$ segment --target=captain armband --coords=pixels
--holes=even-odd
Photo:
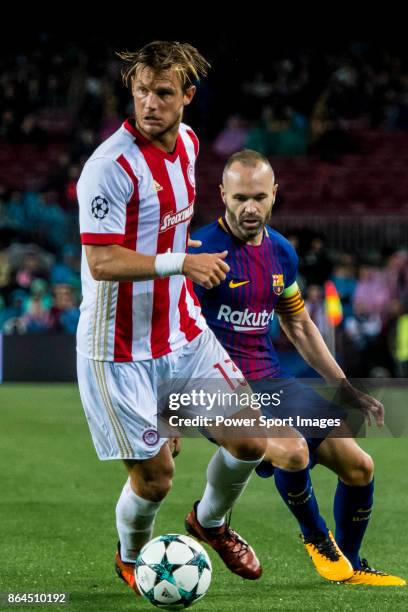
[[[303,311],[305,307],[304,301],[300,292],[299,286],[296,281],[284,290],[279,300],[274,309],[278,315],[288,316],[292,316],[297,314]]]

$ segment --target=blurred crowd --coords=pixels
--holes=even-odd
[[[78,247],[74,245],[64,245],[59,258],[35,244],[23,244],[17,242],[0,250],[0,333],[8,335],[30,333],[56,333],[75,334],[79,317],[80,285]]]
[[[321,237],[314,237],[302,245],[302,237],[294,234],[288,237],[296,248],[300,256],[298,281],[302,289],[306,307],[312,319],[330,346],[335,342],[337,355],[350,377],[387,377],[391,376],[408,377],[408,250],[399,250],[382,257],[378,255],[362,260],[350,254],[330,251]],[[341,302],[342,320],[334,334],[328,322],[324,286],[328,280],[333,281]],[[275,321],[274,337],[280,348],[288,348],[288,342],[280,333]]]
[[[215,139],[213,149],[218,155],[227,156],[241,148],[253,148],[269,156],[279,155],[283,156],[311,154],[327,161],[335,161],[340,155],[358,152],[358,143],[353,137],[353,130],[366,129],[402,130],[408,129],[408,66],[406,54],[387,52],[364,43],[355,43],[340,52],[320,52],[304,50],[273,60],[263,72],[258,72],[249,79],[241,83],[240,101],[226,119],[224,126]]]
[[[353,255],[331,251],[320,236],[305,240],[303,235],[290,234],[289,239],[298,251],[300,261],[298,281],[304,294],[306,309],[330,346],[332,331],[327,321],[324,285],[330,279],[336,287],[342,306],[342,321],[335,333],[337,354],[349,375],[356,377],[408,376],[408,250],[399,250],[384,256],[359,261]],[[75,334],[79,316],[80,290],[80,249],[78,245],[65,244],[58,257],[35,244],[16,243],[0,249],[0,332],[4,334],[43,333]],[[279,329],[275,317],[272,332],[277,347],[282,350],[290,349],[290,345]]]
[[[129,95],[120,83],[120,66],[112,48],[92,50],[92,46],[71,44],[44,34],[30,42],[34,45],[17,53],[2,54],[0,62],[0,146],[4,153],[0,163],[4,172],[0,178],[0,334],[43,333],[75,334],[79,316],[80,292],[80,250],[77,215],[76,183],[84,162],[101,141],[119,127],[123,118],[130,112]],[[32,167],[34,176],[32,187],[26,183]],[[17,170],[14,180],[12,171],[16,166]]]
[[[125,117],[133,113],[130,93],[122,86],[119,61],[113,44],[73,43],[42,34],[21,51],[1,54],[0,68],[0,332],[6,334],[39,333],[75,333],[81,300],[79,273],[80,250],[77,219],[76,184],[84,162],[100,142],[118,128]],[[255,74],[251,57],[239,57],[238,47],[227,49],[225,41],[212,41],[211,49],[198,45],[214,66],[209,78],[199,86],[199,94],[186,117],[214,153],[222,159],[244,147],[254,148],[268,156],[314,156],[332,162],[343,154],[355,152],[358,146],[352,132],[372,128],[388,131],[408,130],[408,64],[403,49],[387,51],[369,43],[353,43],[324,52],[320,49],[272,50],[269,56],[259,57]],[[305,248],[300,235],[291,237],[300,254],[300,279],[309,312],[321,331],[326,334],[323,283],[331,278],[341,296],[344,317],[336,336],[348,373],[358,376],[372,375],[376,371],[388,375],[408,375],[408,253],[400,250],[376,260],[329,252],[320,236],[312,239]]]
[[[211,40],[197,46],[211,61],[213,67],[208,78],[199,85],[198,96],[188,112],[188,118],[204,139],[215,139],[214,149],[224,156],[245,145],[271,155],[302,154],[313,151],[328,155],[353,148],[352,138],[348,134],[348,127],[352,126],[404,130],[408,128],[408,63],[404,46],[385,49],[374,43],[354,42],[331,48],[326,44],[324,52],[319,46],[304,48],[295,45],[290,49],[275,46],[256,58],[256,71],[254,71],[254,57],[232,42]],[[96,46],[93,40],[74,43],[42,33],[30,43],[33,47],[3,55],[0,62],[0,139],[10,143],[29,143],[43,148],[52,140],[66,140],[70,144],[53,169],[53,185],[74,176],[91,150],[118,127],[123,118],[132,112],[129,93],[122,85],[120,74],[121,63],[114,51],[120,49],[106,41]]]

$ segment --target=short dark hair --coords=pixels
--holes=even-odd
[[[201,55],[197,49],[188,43],[182,43],[175,41],[155,41],[146,45],[137,51],[133,52],[126,51],[122,52],[117,52],[117,54],[125,63],[122,72],[122,78],[125,85],[130,86],[132,78],[135,76],[137,69],[141,66],[145,66],[150,68],[157,72],[173,69],[179,73],[184,91],[202,77],[206,76],[210,67],[209,62]]]
[[[225,165],[222,176],[223,182],[226,174],[230,167],[235,163],[240,163],[245,166],[253,167],[260,163],[263,163],[271,168],[274,177],[274,172],[272,167],[268,159],[262,154],[254,150],[250,149],[245,149],[235,153],[230,156]]]

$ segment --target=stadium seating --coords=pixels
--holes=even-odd
[[[321,161],[313,157],[271,158],[280,188],[281,212],[295,212],[301,210],[330,214],[349,213],[366,211],[372,213],[394,213],[408,211],[408,174],[406,170],[408,159],[408,139],[404,133],[394,132],[364,131],[357,134],[360,154],[349,154],[339,158],[336,164]],[[213,216],[220,208],[218,188],[224,161],[203,146],[198,169],[198,183],[199,201],[206,203],[210,210],[208,216]]]

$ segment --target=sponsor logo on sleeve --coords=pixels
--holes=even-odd
[[[101,220],[105,218],[109,212],[109,204],[106,198],[102,196],[98,195],[92,201],[91,206],[91,210],[92,214],[96,219]]]

